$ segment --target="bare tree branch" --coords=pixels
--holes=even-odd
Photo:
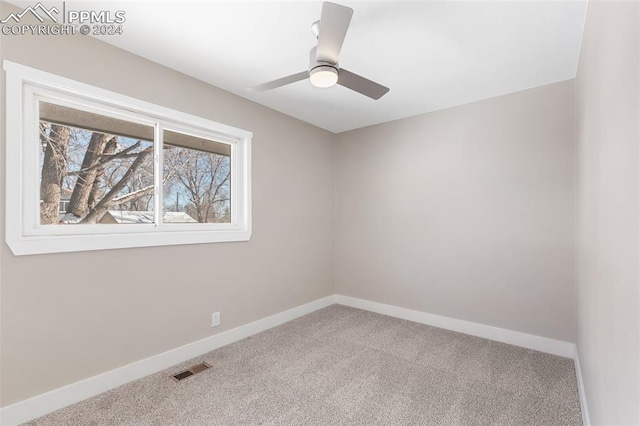
[[[117,153],[113,154],[102,154],[98,155],[101,159],[94,165],[77,171],[69,172],[68,175],[77,175],[91,171],[104,165],[108,162],[116,159],[123,158],[130,158],[138,156],[139,153],[128,154],[132,151],[140,146],[141,142],[140,140],[133,145]]]
[[[123,196],[115,198],[110,202],[110,206],[123,204],[130,201],[134,200],[147,194],[153,191],[155,187],[154,185],[149,185],[149,186],[142,188],[126,194]],[[164,184],[170,178],[170,174],[164,177],[163,182]]]
[[[114,198],[112,200],[109,204],[110,206],[123,204],[132,201],[141,197],[153,191],[154,187],[155,186],[151,185],[141,189],[130,192],[125,195],[120,197]]]
[[[138,156],[123,176],[100,201],[95,207],[91,209],[87,215],[80,221],[81,224],[94,223],[98,222],[107,211],[113,199],[122,189],[133,176],[135,171],[142,163],[147,156],[153,151],[153,147],[150,147],[140,152]]]

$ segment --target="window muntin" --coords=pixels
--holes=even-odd
[[[247,241],[251,234],[251,133],[246,131],[121,95],[8,61],[3,62],[6,73],[7,168],[6,240],[15,255],[180,244],[234,241]],[[147,165],[142,181],[153,180],[153,190],[147,194],[140,210],[114,208],[108,211],[116,222],[127,226],[114,226],[106,220],[96,223],[52,224],[41,221],[41,189],[45,151],[41,139],[41,123],[45,136],[49,137],[52,125],[70,127],[70,132],[89,133],[116,134],[121,151],[142,142],[134,149],[138,150],[143,146],[152,150],[148,157],[153,163],[152,171]],[[202,151],[219,160],[221,165],[229,169],[229,178],[221,184],[218,194],[227,193],[213,200],[223,208],[203,222],[186,220],[176,221],[169,202],[163,201],[165,189],[163,150],[181,149],[187,152]],[[73,177],[67,182],[61,179],[61,198],[55,209],[52,203],[48,205],[50,218],[70,210]],[[144,188],[139,185],[118,192],[115,196],[122,197]],[[103,181],[97,188],[106,196],[110,187]],[[76,173],[80,170],[66,163],[65,170]],[[121,168],[127,168],[131,163],[122,163]],[[75,155],[84,155],[80,147]]]

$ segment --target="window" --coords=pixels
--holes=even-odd
[[[7,204],[6,218],[7,242],[15,254],[28,254],[148,246],[249,240],[250,234],[250,155],[251,133],[76,82],[11,62],[4,61],[7,78]]]

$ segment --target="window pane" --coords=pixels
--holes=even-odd
[[[107,224],[154,223],[153,200],[153,127],[117,119],[41,101],[39,105],[40,123],[40,223],[44,225],[75,224]]]
[[[230,185],[231,177],[230,146],[223,143],[170,131],[164,131],[163,171],[164,187],[164,204],[163,221],[169,223],[231,223],[231,201]]]

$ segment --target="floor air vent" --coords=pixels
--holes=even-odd
[[[189,377],[208,369],[212,367],[205,363],[201,363],[190,367],[190,368],[172,376],[175,381],[181,381]]]

